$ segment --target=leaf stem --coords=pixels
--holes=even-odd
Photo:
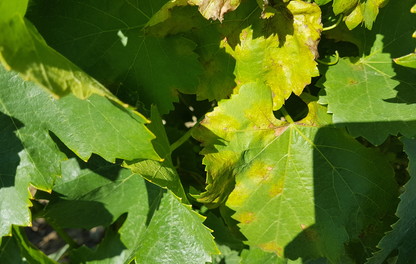
[[[170,151],[171,153],[183,144],[191,137],[192,129],[191,127],[189,130],[176,141],[170,145]]]
[[[192,127],[183,135],[176,141],[170,145],[170,153],[171,153],[183,144],[190,138],[192,133],[192,129],[198,125],[203,120],[205,116],[203,116],[197,120],[196,124]]]
[[[339,25],[342,20],[343,16],[343,14],[341,14],[338,18],[336,22],[333,25],[326,27],[323,28],[322,31],[327,31],[335,28]]]
[[[294,121],[291,117],[287,111],[284,107],[283,105],[280,110],[287,122],[288,121],[290,123],[294,123]]]

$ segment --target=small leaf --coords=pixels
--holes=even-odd
[[[402,66],[413,68],[416,68],[416,53],[412,53],[395,59],[394,58],[394,62]]]

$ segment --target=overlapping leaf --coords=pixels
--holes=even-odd
[[[396,66],[391,59],[397,57],[409,50],[414,48],[414,41],[409,37],[416,26],[416,21],[408,11],[413,4],[411,0],[406,0],[399,4],[387,6],[379,15],[380,19],[375,24],[372,32],[361,30],[336,36],[340,40],[348,40],[357,39],[362,40],[358,44],[361,51],[366,53],[360,58],[342,58],[338,64],[329,68],[322,83],[325,88],[326,95],[322,97],[321,102],[328,104],[328,109],[333,114],[334,122],[345,124],[352,135],[364,137],[374,144],[381,144],[389,134],[395,135],[399,133],[409,136],[414,136],[416,129],[416,98],[414,92],[416,85],[416,77],[415,70]]]
[[[161,0],[157,1],[141,1],[137,2],[127,1],[50,1],[36,0],[29,17],[51,45],[105,85],[112,88],[115,94],[124,101],[134,106],[140,106],[144,105],[149,108],[151,104],[156,104],[163,115],[173,109],[172,102],[178,101],[177,95],[178,91],[185,93],[194,93],[202,68],[197,59],[197,55],[193,52],[196,43],[182,37],[173,37],[159,38],[146,35],[143,29],[153,16],[166,2]],[[49,27],[52,22],[56,27]],[[60,28],[59,32],[53,29]]]
[[[45,129],[53,132],[72,150],[83,159],[87,160],[93,152],[112,162],[117,158],[130,160],[142,158],[159,159],[150,141],[155,137],[144,125],[147,121],[144,117],[137,113],[114,104],[106,98],[96,95],[91,96],[88,100],[81,100],[71,95],[58,100],[54,99],[46,92],[33,83],[23,81],[19,76],[0,68],[0,80],[2,84],[0,91],[0,111],[17,119],[29,127],[33,127],[45,132],[25,136],[32,140],[42,140],[37,136],[47,137]]]
[[[262,84],[253,83],[241,86],[238,96],[234,95],[230,100],[224,101],[202,122],[203,128],[194,135],[204,143],[204,162],[207,167],[207,192],[201,195],[200,202],[223,202],[236,212],[234,216],[240,223],[241,231],[248,239],[247,244],[281,256],[314,258],[323,256],[334,262],[339,261],[344,253],[344,244],[353,239],[357,239],[361,231],[369,225],[377,223],[379,218],[395,204],[395,186],[392,170],[378,153],[363,147],[343,132],[334,128],[318,128],[328,123],[324,110],[313,102],[309,103],[310,115],[302,122],[289,124],[275,119],[272,112],[271,92],[264,88]]]
[[[200,76],[200,80],[197,86],[196,93],[198,100],[220,100],[225,98],[231,94],[232,90],[235,86],[233,71],[235,66],[235,61],[225,50],[221,45],[221,41],[225,38],[224,33],[220,31],[227,25],[236,21],[235,17],[228,17],[222,23],[209,21],[198,14],[194,8],[189,6],[172,8],[173,4],[178,5],[182,5],[184,1],[175,1],[167,4],[157,13],[153,16],[146,29],[151,35],[163,36],[175,34],[184,34],[187,38],[191,39],[198,44],[195,51],[199,56],[199,60],[204,70]],[[248,11],[253,12],[253,5],[250,1],[243,4],[243,12],[236,12],[239,17],[247,17],[247,5],[252,9]]]
[[[274,6],[274,13],[271,18],[268,18],[261,22],[260,29],[260,33],[265,35],[256,37],[259,32],[256,32],[258,26],[244,29],[240,35],[240,42],[234,49],[225,42],[224,44],[228,53],[232,55],[236,61],[235,73],[237,86],[238,87],[250,82],[262,82],[273,92],[273,109],[276,110],[280,108],[292,92],[298,95],[302,92],[305,86],[310,83],[312,77],[318,75],[315,59],[317,56],[317,46],[322,26],[320,22],[320,10],[317,5],[306,3],[302,1],[291,1],[287,4],[281,4]]]
[[[185,206],[172,192],[164,190],[143,180],[140,175],[131,173],[128,169],[115,170],[116,175],[110,175],[115,180],[105,179],[100,182],[95,180],[101,176],[90,170],[80,170],[76,162],[72,161],[66,166],[66,180],[57,183],[56,190],[62,198],[51,203],[46,209],[45,217],[61,227],[79,227],[90,228],[97,225],[107,226],[123,214],[127,212],[127,217],[118,233],[110,232],[95,251],[84,247],[74,252],[73,259],[80,263],[104,258],[113,262],[125,263],[135,257],[139,263],[181,263],[189,261],[193,263],[204,263],[211,260],[211,254],[216,254],[217,250],[209,230],[202,224],[203,218],[191,210],[190,206]],[[84,186],[82,188],[72,188],[76,185]]]
[[[414,213],[416,209],[416,198],[413,191],[416,187],[415,170],[416,172],[416,141],[414,140],[403,138],[403,142],[405,146],[405,150],[409,157],[410,162],[409,166],[409,170],[411,177],[404,187],[405,191],[400,197],[401,200],[398,206],[396,214],[399,218],[398,222],[393,225],[393,230],[387,233],[380,242],[378,246],[381,250],[375,253],[375,254],[367,263],[371,264],[382,263],[392,254],[394,250],[398,250],[398,257],[396,263],[412,263],[416,261],[415,246],[413,242],[416,235],[416,228],[415,224],[416,217]]]
[[[367,0],[363,1],[353,0],[334,0],[332,6],[333,4],[333,12],[337,15],[341,14],[345,15],[344,21],[350,30],[354,29],[354,28],[363,23],[364,23],[367,28],[371,30],[374,22],[376,19],[380,9],[389,1],[387,0]],[[316,0],[314,1],[320,5],[328,4],[331,0]]]
[[[151,119],[152,123],[148,126],[156,136],[156,138],[153,142],[155,149],[164,160],[162,162],[153,160],[146,160],[134,162],[127,162],[123,165],[127,168],[131,169],[132,172],[139,174],[148,180],[163,188],[166,188],[170,190],[176,195],[181,198],[184,203],[188,201],[182,185],[178,174],[172,163],[170,145],[167,135],[157,108],[153,106],[151,112]]]

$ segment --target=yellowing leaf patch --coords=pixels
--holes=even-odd
[[[318,75],[315,59],[318,56],[317,51],[317,46],[322,28],[320,17],[321,14],[318,6],[300,1],[292,1],[285,5],[280,5],[276,6],[274,15],[270,18],[264,20],[262,26],[262,30],[267,32],[266,36],[256,37],[256,29],[249,27],[244,29],[240,35],[240,43],[233,49],[226,41],[224,44],[228,53],[233,56],[236,61],[235,73],[236,77],[237,89],[248,82],[260,82],[266,85],[266,87],[272,91],[273,97],[273,109],[276,110],[281,107],[292,92],[298,95],[302,92],[305,86],[310,83],[311,78]]]

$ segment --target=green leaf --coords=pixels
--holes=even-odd
[[[139,263],[172,263],[172,258],[177,258],[177,263],[185,263],[187,259],[194,263],[204,263],[211,260],[211,254],[217,254],[217,250],[209,230],[202,224],[203,218],[191,210],[190,206],[182,204],[175,195],[145,181],[137,174],[131,173],[128,169],[115,170],[111,177],[116,179],[112,180],[108,178],[98,183],[98,175],[91,171],[99,171],[102,165],[95,168],[80,170],[76,163],[73,161],[65,166],[65,172],[69,174],[64,177],[73,179],[57,184],[56,190],[62,197],[50,203],[46,209],[45,218],[62,228],[73,227],[89,228],[99,225],[107,226],[127,212],[127,217],[118,233],[110,233],[98,247],[95,252],[84,248],[74,252],[73,259],[82,262],[90,261],[92,263],[99,260],[104,254],[109,262],[95,262],[99,263],[113,263],[117,261],[124,263],[136,256]],[[84,188],[74,188],[77,184]],[[103,167],[104,172],[109,170]]]
[[[398,257],[396,263],[412,263],[416,261],[415,246],[413,242],[416,236],[416,228],[415,224],[416,218],[414,214],[416,207],[416,198],[413,191],[416,187],[416,140],[412,139],[402,138],[405,147],[405,151],[409,158],[409,165],[410,179],[404,187],[404,192],[400,197],[400,202],[398,206],[396,214],[399,220],[392,226],[393,230],[387,233],[380,242],[378,246],[381,250],[375,253],[373,257],[370,258],[367,263],[370,264],[383,263],[391,254],[396,255],[397,253],[392,253],[396,250],[398,250]]]
[[[188,39],[178,36],[172,36],[161,38],[148,35],[144,29],[153,16],[167,2],[162,0],[133,2],[127,1],[116,2],[112,1],[51,1],[36,0],[28,16],[51,46],[55,48],[114,92],[120,99],[136,107],[143,107],[150,108],[150,104],[156,104],[161,114],[165,114],[174,108],[172,102],[178,102],[177,92],[195,93],[202,68],[194,51],[196,45]],[[51,22],[61,30],[57,31],[50,27]]]
[[[117,102],[122,103],[98,82],[86,74],[79,68],[53,49],[47,45],[45,41],[32,24],[20,15],[15,15],[7,21],[0,22],[0,30],[2,33],[0,36],[0,61],[6,69],[15,71],[20,73],[24,79],[35,82],[52,93],[57,97],[63,96],[71,93],[82,99],[87,98],[93,94],[105,96]],[[1,14],[8,12],[0,9]]]
[[[224,14],[227,12],[235,10],[239,5],[241,1],[242,0],[188,0],[189,3],[194,5],[198,5],[200,13],[207,19],[211,19],[215,20],[217,19],[221,21],[224,19]]]
[[[263,85],[252,83],[241,87],[239,93],[228,100],[220,102],[218,107],[202,122],[203,127],[196,135],[204,144],[204,162],[207,166],[207,192],[201,195],[200,202],[222,202],[226,201],[226,205],[236,212],[233,217],[240,222],[241,231],[248,239],[247,244],[292,259],[325,257],[334,262],[339,261],[344,253],[344,243],[357,239],[362,231],[370,225],[377,224],[380,218],[395,205],[396,186],[391,169],[384,158],[378,153],[362,146],[344,132],[334,128],[320,128],[323,124],[309,117],[296,123],[289,124],[275,119],[272,112],[271,92],[264,89]],[[312,102],[309,107],[312,115],[316,115],[313,105],[321,112],[326,111]]]
[[[82,100],[70,95],[58,100],[53,99],[49,94],[31,82],[25,82],[14,73],[7,72],[1,67],[0,72],[0,81],[2,85],[0,92],[0,111],[4,112],[31,127],[31,125],[50,130],[55,134],[73,151],[84,160],[88,159],[93,152],[112,162],[117,158],[130,160],[142,158],[159,159],[150,142],[154,137],[144,124],[148,121],[138,113],[114,104],[106,98],[94,94],[87,100]]]
[[[353,136],[362,136],[374,144],[381,144],[389,134],[394,135],[400,133],[410,137],[415,135],[416,127],[416,98],[413,91],[416,87],[416,77],[415,70],[401,67],[394,65],[392,59],[415,47],[412,39],[408,37],[413,31],[416,26],[415,20],[408,11],[412,5],[413,1],[407,0],[398,4],[392,3],[380,13],[380,19],[375,23],[373,31],[359,30],[348,33],[337,33],[337,39],[351,41],[359,39],[363,41],[356,43],[365,55],[359,58],[342,58],[337,65],[329,67],[324,78],[321,79],[321,86],[326,87],[319,102],[328,104],[329,113],[333,113],[334,123],[345,125]]]
[[[163,188],[166,188],[170,190],[176,195],[181,198],[184,203],[189,203],[184,190],[178,174],[172,163],[170,145],[161,117],[156,107],[152,105],[151,112],[151,124],[147,127],[156,135],[156,139],[153,142],[154,148],[163,159],[162,162],[151,160],[146,160],[135,162],[125,162],[124,167],[129,168],[134,173],[139,174],[151,182]]]
[[[233,49],[225,40],[224,45],[228,53],[233,56],[236,61],[236,65],[234,73],[236,77],[237,89],[248,82],[262,82],[273,92],[273,109],[277,110],[281,107],[292,92],[298,95],[302,92],[305,86],[311,82],[311,78],[318,75],[315,59],[317,55],[317,46],[322,28],[320,21],[320,10],[317,5],[299,1],[291,1],[286,5],[277,5],[273,17],[263,20],[260,26],[262,35],[257,37],[255,31],[258,26],[245,28],[240,35],[240,43]]]
[[[137,253],[137,261],[140,263],[153,263],[157,264],[162,263],[200,263],[211,262],[211,255],[216,254],[220,254],[208,229],[202,225],[203,217],[192,211],[191,207],[183,204],[169,191],[162,196],[158,210],[154,214],[150,223],[141,241],[141,245]]]

